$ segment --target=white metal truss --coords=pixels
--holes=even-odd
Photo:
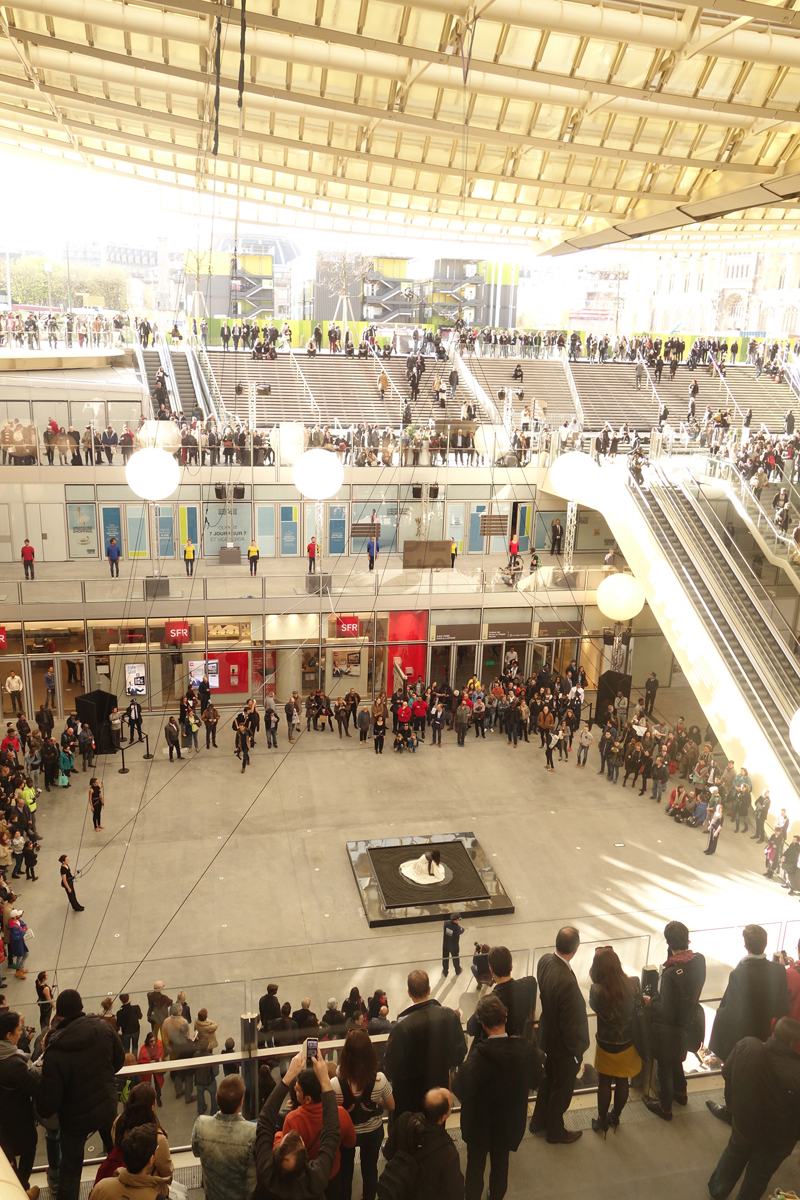
[[[194,198],[199,209],[212,192],[224,204],[238,197],[256,218],[323,227],[414,232],[418,236],[460,235],[531,244],[553,254],[646,238],[658,246],[721,247],[745,235],[753,242],[795,237],[800,186],[800,10],[748,0],[716,0],[701,7],[622,0],[492,0],[472,6],[463,0],[356,0],[252,0],[248,3],[241,155],[237,147],[240,9],[207,0],[21,0],[0,10],[0,144],[24,153],[46,153]],[[211,171],[215,30],[221,19],[219,153]]]

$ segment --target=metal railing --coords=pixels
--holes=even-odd
[[[744,514],[752,521],[755,528],[774,556],[779,558],[786,554],[790,567],[797,564],[800,551],[793,539],[776,528],[774,521],[774,512],[770,513],[761,503],[751,486],[734,463],[717,457],[707,456],[702,459],[699,465],[704,467],[707,478],[717,480],[723,479],[738,491]],[[787,486],[787,495],[790,490]]]
[[[153,345],[157,352],[160,364],[165,374],[171,411],[177,416],[182,412],[182,403],[172,360],[169,340],[159,329],[153,333]]]
[[[498,408],[494,401],[479,383],[474,374],[465,363],[459,349],[455,349],[453,353],[453,361],[460,378],[493,423],[499,426],[503,425],[502,417]],[[512,430],[507,430],[510,438]]]
[[[652,393],[652,397],[656,403],[659,417],[663,409],[663,405],[655,384],[646,361],[640,350],[637,350],[636,359],[636,364],[641,363],[644,369],[645,374]]]
[[[744,422],[744,414],[738,404],[722,372],[719,364],[709,351],[709,361],[713,369],[718,376],[720,388],[724,388],[728,399],[729,405],[735,408],[743,424]]]
[[[216,420],[218,424],[225,420],[233,420],[233,415],[228,412],[208,356],[206,347],[201,338],[190,335],[191,344],[197,356],[197,361],[207,386]]]
[[[316,412],[318,421],[322,421],[322,416],[321,411],[317,402],[301,368],[298,361],[298,352],[292,351],[290,346],[289,357],[294,369],[308,400],[310,408]]]
[[[561,348],[559,356],[563,367],[575,410],[577,416],[582,430],[585,424],[585,417],[582,403],[569,362],[569,354],[566,346]]]

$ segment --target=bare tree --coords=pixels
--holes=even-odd
[[[362,282],[374,271],[374,262],[358,252],[345,251],[317,251],[316,272],[317,284],[325,288],[337,301],[336,316],[341,305],[344,330],[344,339],[346,344],[348,317],[348,307],[355,298],[360,299]]]

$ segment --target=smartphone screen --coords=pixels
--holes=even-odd
[[[312,1060],[316,1058],[318,1050],[318,1038],[308,1038],[306,1043],[307,1055],[307,1066],[311,1065]]]

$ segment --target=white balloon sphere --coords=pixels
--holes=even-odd
[[[644,592],[639,584],[631,575],[618,573],[609,576],[601,582],[597,589],[597,603],[602,613],[612,621],[622,623],[631,619],[641,611],[645,602]]]
[[[324,500],[334,495],[342,487],[344,476],[344,467],[335,453],[318,447],[308,450],[297,459],[293,467],[293,476],[294,484],[303,496],[312,500]]]
[[[157,448],[170,453],[175,453],[181,446],[181,434],[177,424],[172,421],[147,420],[134,434],[134,444],[137,450],[147,448]]]
[[[130,458],[126,466],[126,479],[129,486],[136,495],[146,500],[157,501],[165,499],[174,493],[180,482],[180,470],[175,458],[164,450],[150,447],[136,451]]]
[[[789,726],[789,734],[791,745],[796,752],[800,755],[800,708],[794,715]]]
[[[599,470],[597,463],[587,454],[573,451],[559,456],[549,469],[548,490],[569,501],[576,501],[582,498],[596,481]]]

